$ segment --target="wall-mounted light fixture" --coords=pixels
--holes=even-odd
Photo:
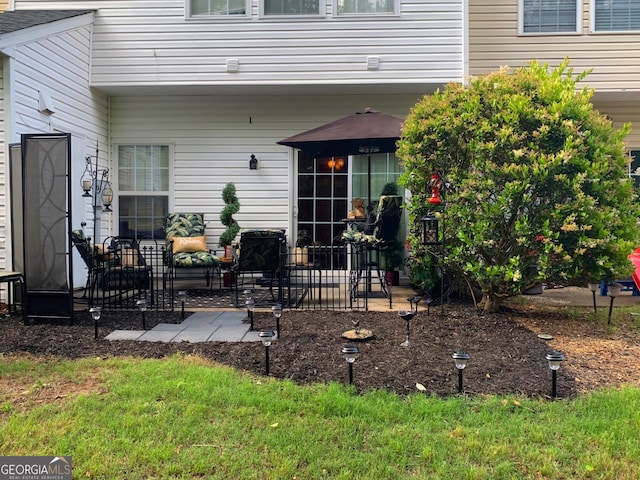
[[[258,168],[258,160],[255,156],[254,154],[251,154],[249,162],[249,169],[252,170],[257,170]]]

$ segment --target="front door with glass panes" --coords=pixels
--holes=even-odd
[[[297,203],[297,238],[308,237],[313,245],[333,248],[333,255],[324,257],[322,268],[331,269],[347,269],[346,251],[341,240],[351,203],[354,198],[361,198],[377,209],[379,197],[385,185],[389,183],[397,183],[401,168],[394,154],[385,153],[368,155],[312,158],[301,151],[297,151],[297,179],[296,183]],[[401,235],[405,236],[405,228],[401,225]],[[400,188],[398,194],[404,195]]]

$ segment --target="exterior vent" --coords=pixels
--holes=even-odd
[[[236,72],[238,71],[239,67],[239,63],[238,59],[227,59],[226,62],[226,71],[231,73]]]
[[[45,92],[39,90],[38,107],[38,111],[43,114],[48,115],[52,115],[55,111],[51,97]]]
[[[367,69],[370,70],[377,70],[379,67],[379,57],[377,56],[368,56],[366,59],[367,65]]]

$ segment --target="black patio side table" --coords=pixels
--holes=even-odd
[[[21,286],[21,309],[24,317],[25,308],[24,307],[24,302],[26,297],[25,292],[25,285],[23,273],[12,271],[0,270],[0,287],[2,283],[7,283],[7,294],[8,310],[10,313],[13,305],[14,311],[16,311],[12,301],[12,288],[16,282],[19,282]]]

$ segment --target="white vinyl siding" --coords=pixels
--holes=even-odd
[[[521,0],[522,30],[523,33],[573,32],[576,32],[579,24],[578,8],[577,4],[579,0]]]
[[[89,85],[91,50],[91,23],[94,15],[89,14],[30,29],[28,34],[20,31],[3,37],[5,51],[7,56],[4,60],[5,90],[0,99],[6,108],[11,107],[11,112],[6,112],[4,118],[11,123],[4,130],[11,133],[4,141],[10,143],[19,143],[21,134],[32,133],[72,133],[72,139],[72,206],[72,228],[79,228],[82,222],[87,222],[87,230],[94,231],[93,213],[90,199],[81,197],[80,178],[85,166],[85,155],[95,155],[97,142],[99,146],[99,168],[105,168],[107,160],[106,148],[108,100],[105,94],[91,89]],[[10,244],[10,222],[6,217],[7,199],[3,194],[0,198],[0,218],[4,227],[0,234],[0,255],[6,259],[6,245]],[[74,249],[74,281],[78,287],[84,282],[84,264]],[[48,115],[38,110],[39,92],[45,92],[50,101],[54,112]],[[103,214],[99,227],[101,235],[110,230],[111,215]]]
[[[416,95],[355,95],[329,96],[319,95],[297,96],[294,103],[289,96],[166,96],[160,97],[150,96],[115,97],[112,102],[112,138],[115,145],[156,143],[159,138],[172,145],[172,162],[170,212],[204,213],[207,226],[207,241],[210,248],[216,248],[219,237],[224,228],[219,217],[224,205],[221,194],[226,183],[235,182],[241,210],[234,216],[242,228],[281,228],[289,230],[296,217],[293,187],[294,156],[293,149],[275,143],[287,137],[361,110],[367,106],[404,118],[416,101]],[[249,160],[253,153],[258,159],[258,170],[249,170]]]
[[[253,1],[248,16],[218,17],[187,17],[187,0],[124,0],[117,2],[90,1],[16,0],[17,9],[97,8],[94,30],[91,85],[99,89],[125,89],[144,87],[146,93],[160,93],[161,88],[173,89],[188,85],[201,94],[209,86],[245,88],[255,95],[257,86],[270,95],[277,86],[282,93],[292,93],[291,86],[311,86],[315,91],[319,89],[345,92],[343,86],[371,86],[381,92],[381,86],[430,85],[432,90],[450,81],[463,81],[464,54],[463,35],[463,0],[400,0],[398,15],[337,15],[334,0],[319,0],[320,15],[260,15],[261,0]],[[378,69],[368,68],[367,57],[379,57]],[[227,69],[227,60],[237,61],[238,69]]]
[[[620,31],[640,31],[640,0],[592,0],[594,7],[594,25],[593,29],[595,32]]]
[[[469,74],[476,75],[493,71],[505,65],[513,67],[524,65],[534,59],[554,67],[568,57],[575,74],[591,69],[592,71],[581,85],[587,85],[603,92],[638,92],[640,83],[640,64],[637,59],[640,49],[640,34],[627,33],[591,34],[589,26],[590,13],[593,3],[589,0],[583,0],[581,10],[581,23],[577,34],[534,34],[520,35],[518,29],[519,0],[486,0],[482,2],[470,2],[469,11]]]

